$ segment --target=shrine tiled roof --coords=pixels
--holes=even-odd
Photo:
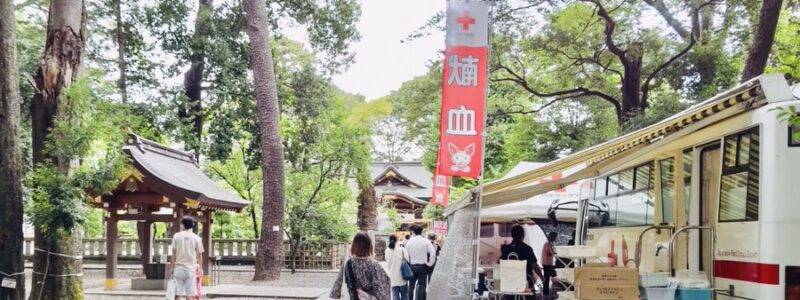
[[[397,184],[389,186],[385,185],[375,185],[376,190],[387,194],[390,192],[398,193],[411,196],[422,201],[427,201],[431,198],[433,185],[433,174],[425,168],[425,167],[420,161],[413,161],[411,162],[375,162],[370,165],[370,172],[372,179],[376,182],[384,178],[391,177],[399,179],[405,184]]]
[[[187,201],[194,203],[195,209],[204,210],[222,210],[240,212],[249,202],[221,188],[201,170],[195,158],[194,153],[177,150],[130,133],[123,150],[130,158],[133,165],[144,177],[146,182],[154,186],[160,193],[174,197],[181,197],[186,199],[175,199],[179,201]]]

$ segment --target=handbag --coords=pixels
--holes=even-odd
[[[411,268],[410,264],[403,256],[400,266],[401,275],[404,280],[411,280],[414,278],[414,274],[412,269]]]
[[[352,260],[348,260],[345,267],[349,275],[351,282],[348,286],[348,291],[349,289],[351,299],[364,300],[379,300],[378,298],[368,293],[361,289],[357,288],[357,282],[356,278],[352,269]]]
[[[506,257],[506,259],[501,259],[499,262],[499,266],[496,278],[499,279],[498,290],[505,292],[524,292],[527,285],[527,274],[526,270],[527,266],[527,261],[519,260],[519,255],[515,252],[511,252]]]
[[[405,280],[411,280],[415,277],[410,265],[404,258],[401,263],[401,270],[402,278]]]

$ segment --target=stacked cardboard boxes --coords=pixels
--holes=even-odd
[[[633,268],[615,267],[609,267],[608,264],[589,264],[575,269],[575,280],[576,294],[577,298],[585,300],[639,300],[638,275],[638,269]]]

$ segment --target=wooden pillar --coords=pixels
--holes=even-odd
[[[202,266],[203,272],[202,284],[207,286],[211,284],[211,277],[210,268],[211,264],[210,260],[212,248],[211,223],[212,223],[211,212],[206,212],[205,219],[203,222],[203,229],[202,236],[204,252],[203,253],[203,262]]]
[[[141,259],[143,267],[147,264],[152,262],[152,254],[151,250],[152,246],[152,221],[147,220],[143,221],[137,221],[137,231],[139,239],[138,241],[140,247]]]
[[[106,230],[106,269],[105,290],[115,290],[117,286],[116,276],[117,262],[117,248],[117,218],[115,209],[109,208],[108,216],[106,220],[107,229]]]
[[[138,220],[137,225],[138,242],[140,249],[140,256],[143,268],[143,271],[147,267],[146,265],[152,262],[152,255],[151,251],[152,245],[152,221],[149,219],[151,215],[150,209],[146,206],[142,209],[141,214],[145,215],[144,220]]]
[[[172,231],[169,237],[170,238],[171,238],[177,233],[181,231],[181,222],[180,222],[183,216],[183,211],[181,207],[177,205],[174,209],[174,214],[173,212],[174,219],[172,223],[173,225]]]

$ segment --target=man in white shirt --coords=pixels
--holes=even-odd
[[[422,227],[419,225],[413,225],[411,229],[413,235],[407,242],[405,246],[405,253],[406,259],[409,263],[414,274],[414,278],[409,281],[409,298],[416,300],[426,300],[427,288],[427,278],[436,259],[436,250],[430,242],[426,238],[422,236]]]
[[[202,264],[202,254],[204,251],[201,238],[191,231],[195,224],[194,220],[190,217],[184,217],[181,221],[181,226],[182,230],[174,235],[172,239],[172,254],[170,262],[170,269],[175,280],[177,292],[176,293],[176,299],[181,298],[188,300],[193,299],[199,299],[197,296],[197,288],[195,279],[197,266]]]

